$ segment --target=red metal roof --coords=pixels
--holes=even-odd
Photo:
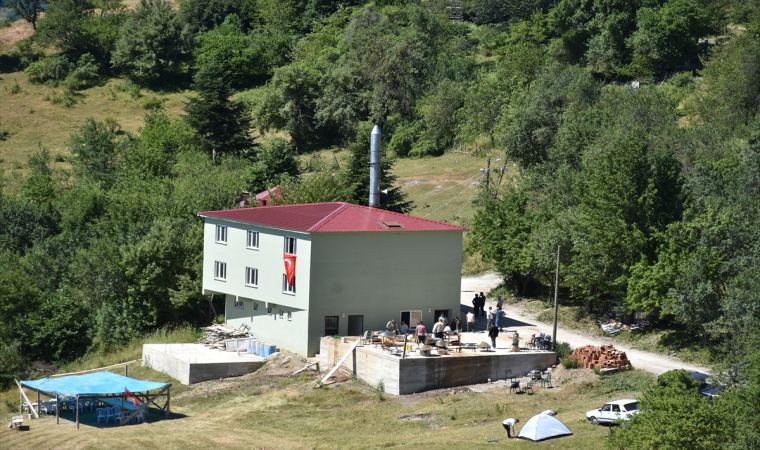
[[[316,233],[321,232],[364,232],[387,231],[464,231],[469,230],[464,227],[398,213],[341,202],[333,202],[245,208],[216,211],[198,212],[200,217],[214,217],[278,228]]]

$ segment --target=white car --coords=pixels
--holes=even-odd
[[[634,414],[639,414],[637,399],[623,399],[606,403],[603,407],[586,412],[587,419],[594,425],[605,424],[614,424],[617,420],[629,421]]]

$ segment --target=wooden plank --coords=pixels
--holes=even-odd
[[[122,413],[122,419],[119,425],[123,425],[128,422],[133,418],[140,412],[147,408],[150,403],[161,395],[170,388],[171,385],[168,385],[156,394],[151,398],[149,397],[148,401],[143,403],[140,407],[132,412],[128,417],[124,418]]]
[[[328,373],[321,381],[323,385],[338,369],[348,358],[355,350],[361,341],[361,339],[357,339],[354,343],[338,362]]]
[[[298,375],[296,374],[300,373],[308,368],[312,366],[320,364],[318,362],[314,362],[316,363],[309,364],[304,367],[293,373],[293,375]]]
[[[27,396],[24,391],[18,380],[14,378],[14,380],[19,388],[21,393],[23,397],[26,401],[29,406],[29,407],[33,412],[35,416],[35,418],[39,419],[39,417],[37,409],[39,409],[39,403],[36,408],[32,405],[32,403]]]

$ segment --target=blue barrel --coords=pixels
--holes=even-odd
[[[260,343],[259,351],[258,355],[264,357],[268,356],[267,353],[266,354],[268,344],[267,344],[263,342]]]
[[[261,341],[258,341],[258,340],[254,342],[254,352],[256,355],[260,355],[260,354],[261,348],[260,350],[261,345]]]
[[[262,356],[269,356],[276,352],[276,346],[268,344],[265,344],[265,355]]]

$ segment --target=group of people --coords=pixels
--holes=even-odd
[[[457,315],[450,325],[448,318],[445,314],[441,313],[440,317],[433,326],[431,331],[436,338],[444,338],[445,333],[454,333],[458,334],[462,333],[462,322]],[[397,326],[394,318],[386,324],[386,330],[398,334],[408,334],[411,330],[407,324],[402,320],[400,326]],[[423,321],[419,321],[414,331],[419,343],[423,343],[428,333],[427,329]]]

